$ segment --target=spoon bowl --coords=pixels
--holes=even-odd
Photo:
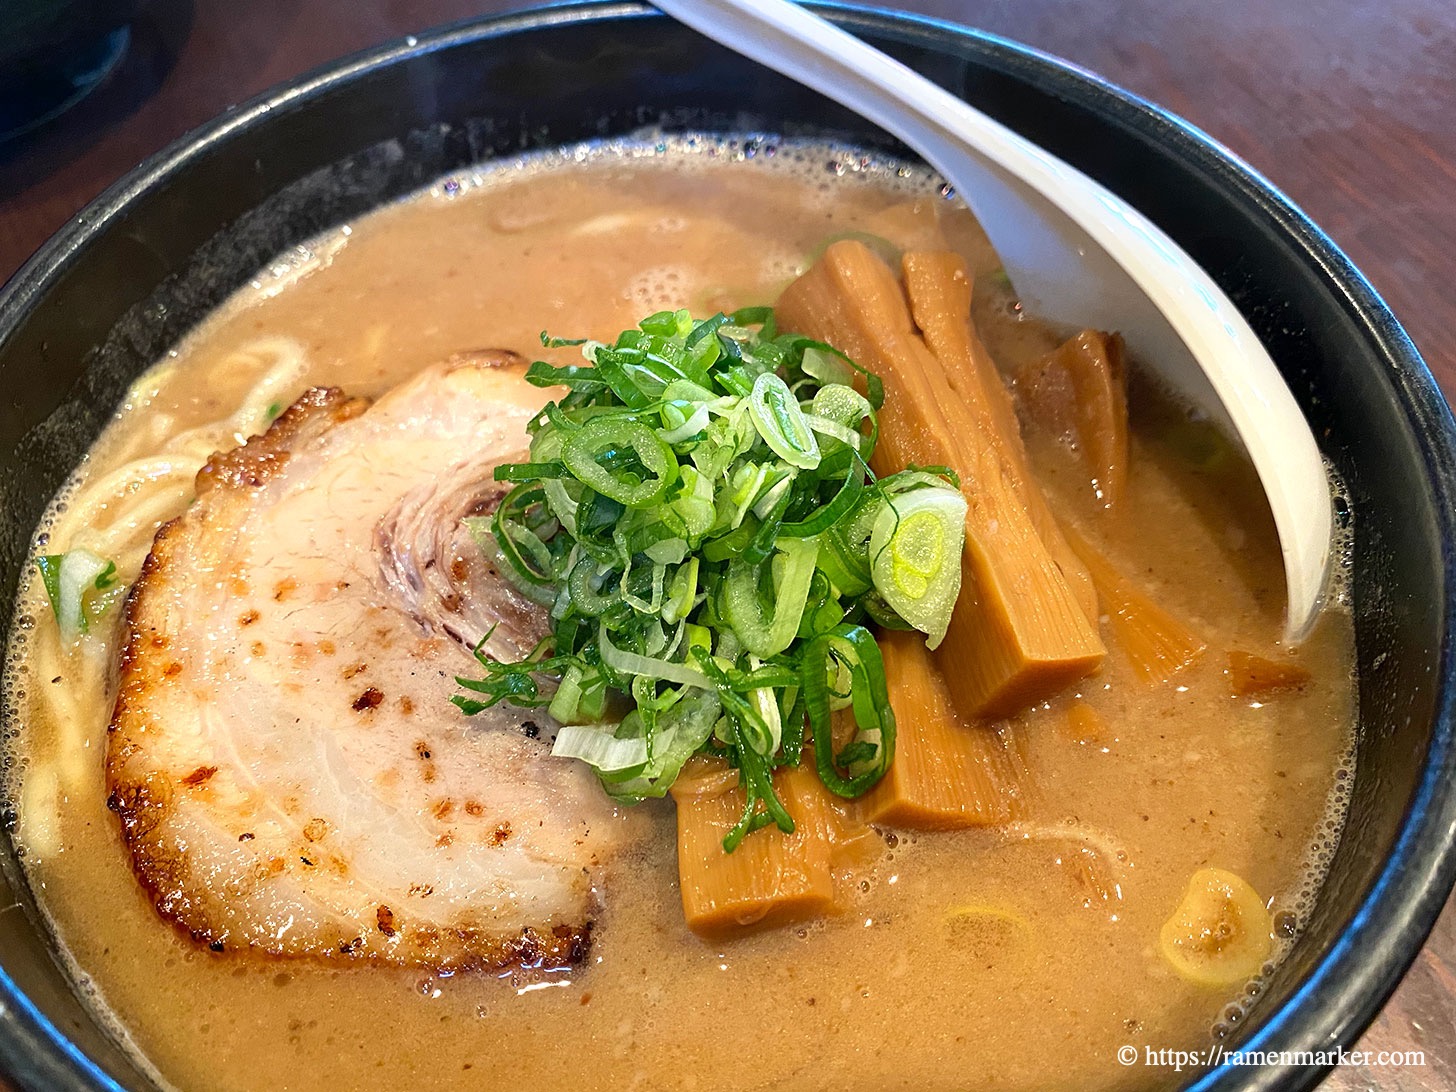
[[[653,0],[661,10],[704,35],[846,106],[905,143],[943,176],[980,219],[1022,301],[1077,326],[1121,332],[1134,356],[1244,447],[1263,485],[1280,539],[1286,582],[1286,641],[1297,642],[1307,633],[1319,609],[1331,560],[1332,502],[1325,466],[1309,425],[1275,364],[1238,310],[1201,267],[1144,215],[1081,172],[888,56],[788,0]]]

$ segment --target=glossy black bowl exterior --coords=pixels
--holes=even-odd
[[[1355,520],[1356,605],[1362,727],[1349,823],[1308,929],[1239,1033],[1243,1048],[1292,1051],[1351,1046],[1399,980],[1433,923],[1456,873],[1456,779],[1450,627],[1456,585],[1453,420],[1421,358],[1370,286],[1321,233],[1270,186],[1199,132],[1086,74],[1012,44],[927,21],[837,8],[837,20],[1109,185],[1160,224],[1214,275],[1265,340],[1348,487]],[[823,99],[706,42],[636,3],[563,7],[440,31],[354,58],[237,109],[152,160],[103,195],[45,246],[0,295],[0,601],[11,601],[29,535],[48,500],[107,419],[128,382],[279,251],[460,167],[499,154],[624,133],[644,126],[829,135],[893,150],[886,136]],[[5,839],[3,906],[18,900],[27,913],[0,914],[0,1066],[26,1089],[150,1088],[91,1019],[59,971]],[[1199,1089],[1307,1087],[1320,1077],[1316,1068],[1219,1068],[1196,1079]]]

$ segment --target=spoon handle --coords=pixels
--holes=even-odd
[[[1330,488],[1322,458],[1306,420],[1277,368],[1246,321],[1208,274],[1158,227],[1120,198],[1073,167],[878,50],[788,0],[653,0],[661,10],[706,36],[835,100],[897,137],[946,178],[979,217],[1021,298],[1036,310],[1077,326],[1121,331],[1137,359],[1241,441],[1264,485],[1280,539],[1287,588],[1286,638],[1302,639],[1317,613],[1327,580],[1332,529]]]

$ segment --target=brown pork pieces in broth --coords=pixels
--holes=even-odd
[[[1126,372],[1116,338],[1062,330],[1024,315],[977,226],[926,171],[830,146],[699,137],[594,146],[483,166],[286,253],[138,382],[37,533],[36,554],[114,560],[115,572],[88,578],[84,631],[60,632],[38,573],[22,591],[7,672],[8,780],[26,871],[80,987],[123,1042],[167,1085],[183,1089],[953,1089],[1090,1089],[1170,1086],[1187,1075],[1118,1063],[1119,1047],[1196,1049],[1218,1035],[1297,930],[1341,823],[1354,716],[1351,625],[1338,589],[1312,637],[1296,650],[1280,645],[1283,588],[1277,544],[1256,480],[1232,447]],[[929,413],[985,439],[968,490],[967,585],[982,595],[1019,562],[995,546],[1006,515],[1068,581],[1064,601],[1086,653],[1052,690],[1015,705],[1021,685],[972,689],[913,639],[882,643],[902,743],[890,776],[864,800],[815,812],[840,835],[819,893],[752,929],[689,929],[678,879],[677,811],[733,786],[685,774],[680,798],[616,807],[583,764],[549,756],[554,723],[540,711],[503,705],[468,720],[448,701],[482,637],[497,656],[520,657],[549,627],[545,608],[516,594],[464,521],[500,503],[493,466],[522,457],[528,420],[553,393],[525,384],[516,358],[580,361],[574,347],[540,348],[539,332],[609,340],[653,310],[687,307],[696,315],[773,302],[808,272],[783,301],[788,314],[886,372],[890,433]],[[898,394],[919,359],[931,402]],[[856,277],[873,293],[836,297]],[[980,720],[963,695],[988,694]],[[784,835],[752,833],[739,852]]]

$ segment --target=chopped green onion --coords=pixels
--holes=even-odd
[[[115,562],[102,558],[90,550],[77,547],[63,554],[39,556],[36,561],[48,599],[64,640],[73,641],[90,631],[91,624],[99,619],[121,596],[124,590],[117,580]]]
[[[842,797],[852,798],[863,794],[883,776],[893,758],[896,722],[888,698],[882,660],[876,643],[867,630],[860,626],[842,625],[812,640],[804,654],[803,687],[814,743],[816,766],[824,786]],[[829,680],[831,671],[837,681],[841,668],[846,668],[851,680],[851,704],[857,734],[848,748],[836,755],[833,749],[833,730]],[[841,773],[840,766],[851,766],[848,775]]]
[[[494,480],[517,483],[559,479],[566,469],[561,462],[535,462],[522,463],[497,465],[494,471]]]
[[[580,759],[603,773],[618,773],[631,770],[631,777],[639,774],[648,762],[647,743],[645,737],[617,738],[609,728],[584,725],[565,725],[559,731],[552,747],[553,756]]]
[[[585,393],[595,393],[601,391],[605,386],[596,375],[594,368],[577,365],[571,365],[559,367],[538,361],[530,366],[525,375],[526,381],[540,387],[564,386],[574,391]]]
[[[642,508],[658,502],[677,478],[678,464],[667,444],[643,423],[617,418],[598,418],[592,420],[567,440],[562,450],[562,458],[566,466],[585,486],[630,508]],[[621,452],[624,448],[632,450],[640,467],[636,469],[624,467],[615,471],[603,466],[600,460],[605,456]]]
[[[875,522],[870,542],[872,579],[882,598],[902,619],[928,635],[928,648],[936,648],[944,638],[961,586],[961,557],[968,503],[958,490],[948,487],[922,488],[899,495],[885,503]]]
[[[691,690],[655,718],[654,731],[646,737],[649,744],[649,758],[642,770],[633,778],[603,783],[608,792],[619,800],[632,802],[664,796],[688,759],[706,745],[721,714],[721,706],[714,691]]]
[[[856,618],[902,629],[912,623],[939,641],[958,583],[963,503],[948,472],[911,469],[878,482],[869,468],[883,391],[880,381],[833,347],[797,335],[777,334],[771,308],[753,308],[696,322],[686,311],[658,312],[610,343],[546,339],[548,345],[580,344],[584,364],[561,366],[538,362],[526,372],[531,383],[568,391],[531,420],[529,458],[496,468],[495,478],[513,485],[491,517],[465,520],[473,538],[523,594],[550,608],[551,636],[516,663],[499,661],[476,648],[484,677],[461,680],[454,704],[469,715],[503,702],[546,709],[559,725],[552,753],[590,764],[608,793],[625,803],[663,795],[693,754],[711,754],[736,766],[745,795],[744,813],[723,841],[727,851],[767,824],[790,833],[795,824],[774,791],[774,770],[799,764],[809,743],[823,783],[839,795],[858,796],[882,776],[894,753],[894,723],[877,646]],[[855,717],[855,738],[835,752],[829,718],[846,707]]]
[[[750,415],[758,432],[768,446],[781,458],[792,465],[805,469],[814,469],[820,462],[820,453],[812,432],[799,405],[783,379],[771,372],[757,376],[748,400]]]
[[[812,414],[806,416],[806,423],[813,432],[828,436],[844,444],[858,453],[863,438],[860,434],[831,420]]]
[[[850,464],[844,481],[832,499],[800,520],[781,524],[778,535],[783,538],[800,538],[818,535],[836,526],[852,512],[863,496],[867,471],[863,464],[857,460]]]
[[[646,656],[616,647],[611,643],[604,624],[598,632],[598,646],[603,664],[625,675],[634,675],[656,680],[674,682],[687,686],[709,688],[711,684],[706,676],[685,664]]]
[[[853,376],[853,370],[838,357],[831,353],[817,348],[808,348],[803,351],[802,366],[804,373],[822,384],[830,384],[851,387]]]
[[[816,538],[787,539],[769,566],[772,571],[767,606],[761,591],[761,567],[752,565],[740,558],[729,563],[723,593],[723,610],[740,642],[754,655],[766,658],[782,653],[795,639],[808,595],[819,547]]]
[[[607,689],[600,671],[574,664],[565,671],[547,710],[550,715],[563,725],[593,723],[600,720],[604,712]]]

